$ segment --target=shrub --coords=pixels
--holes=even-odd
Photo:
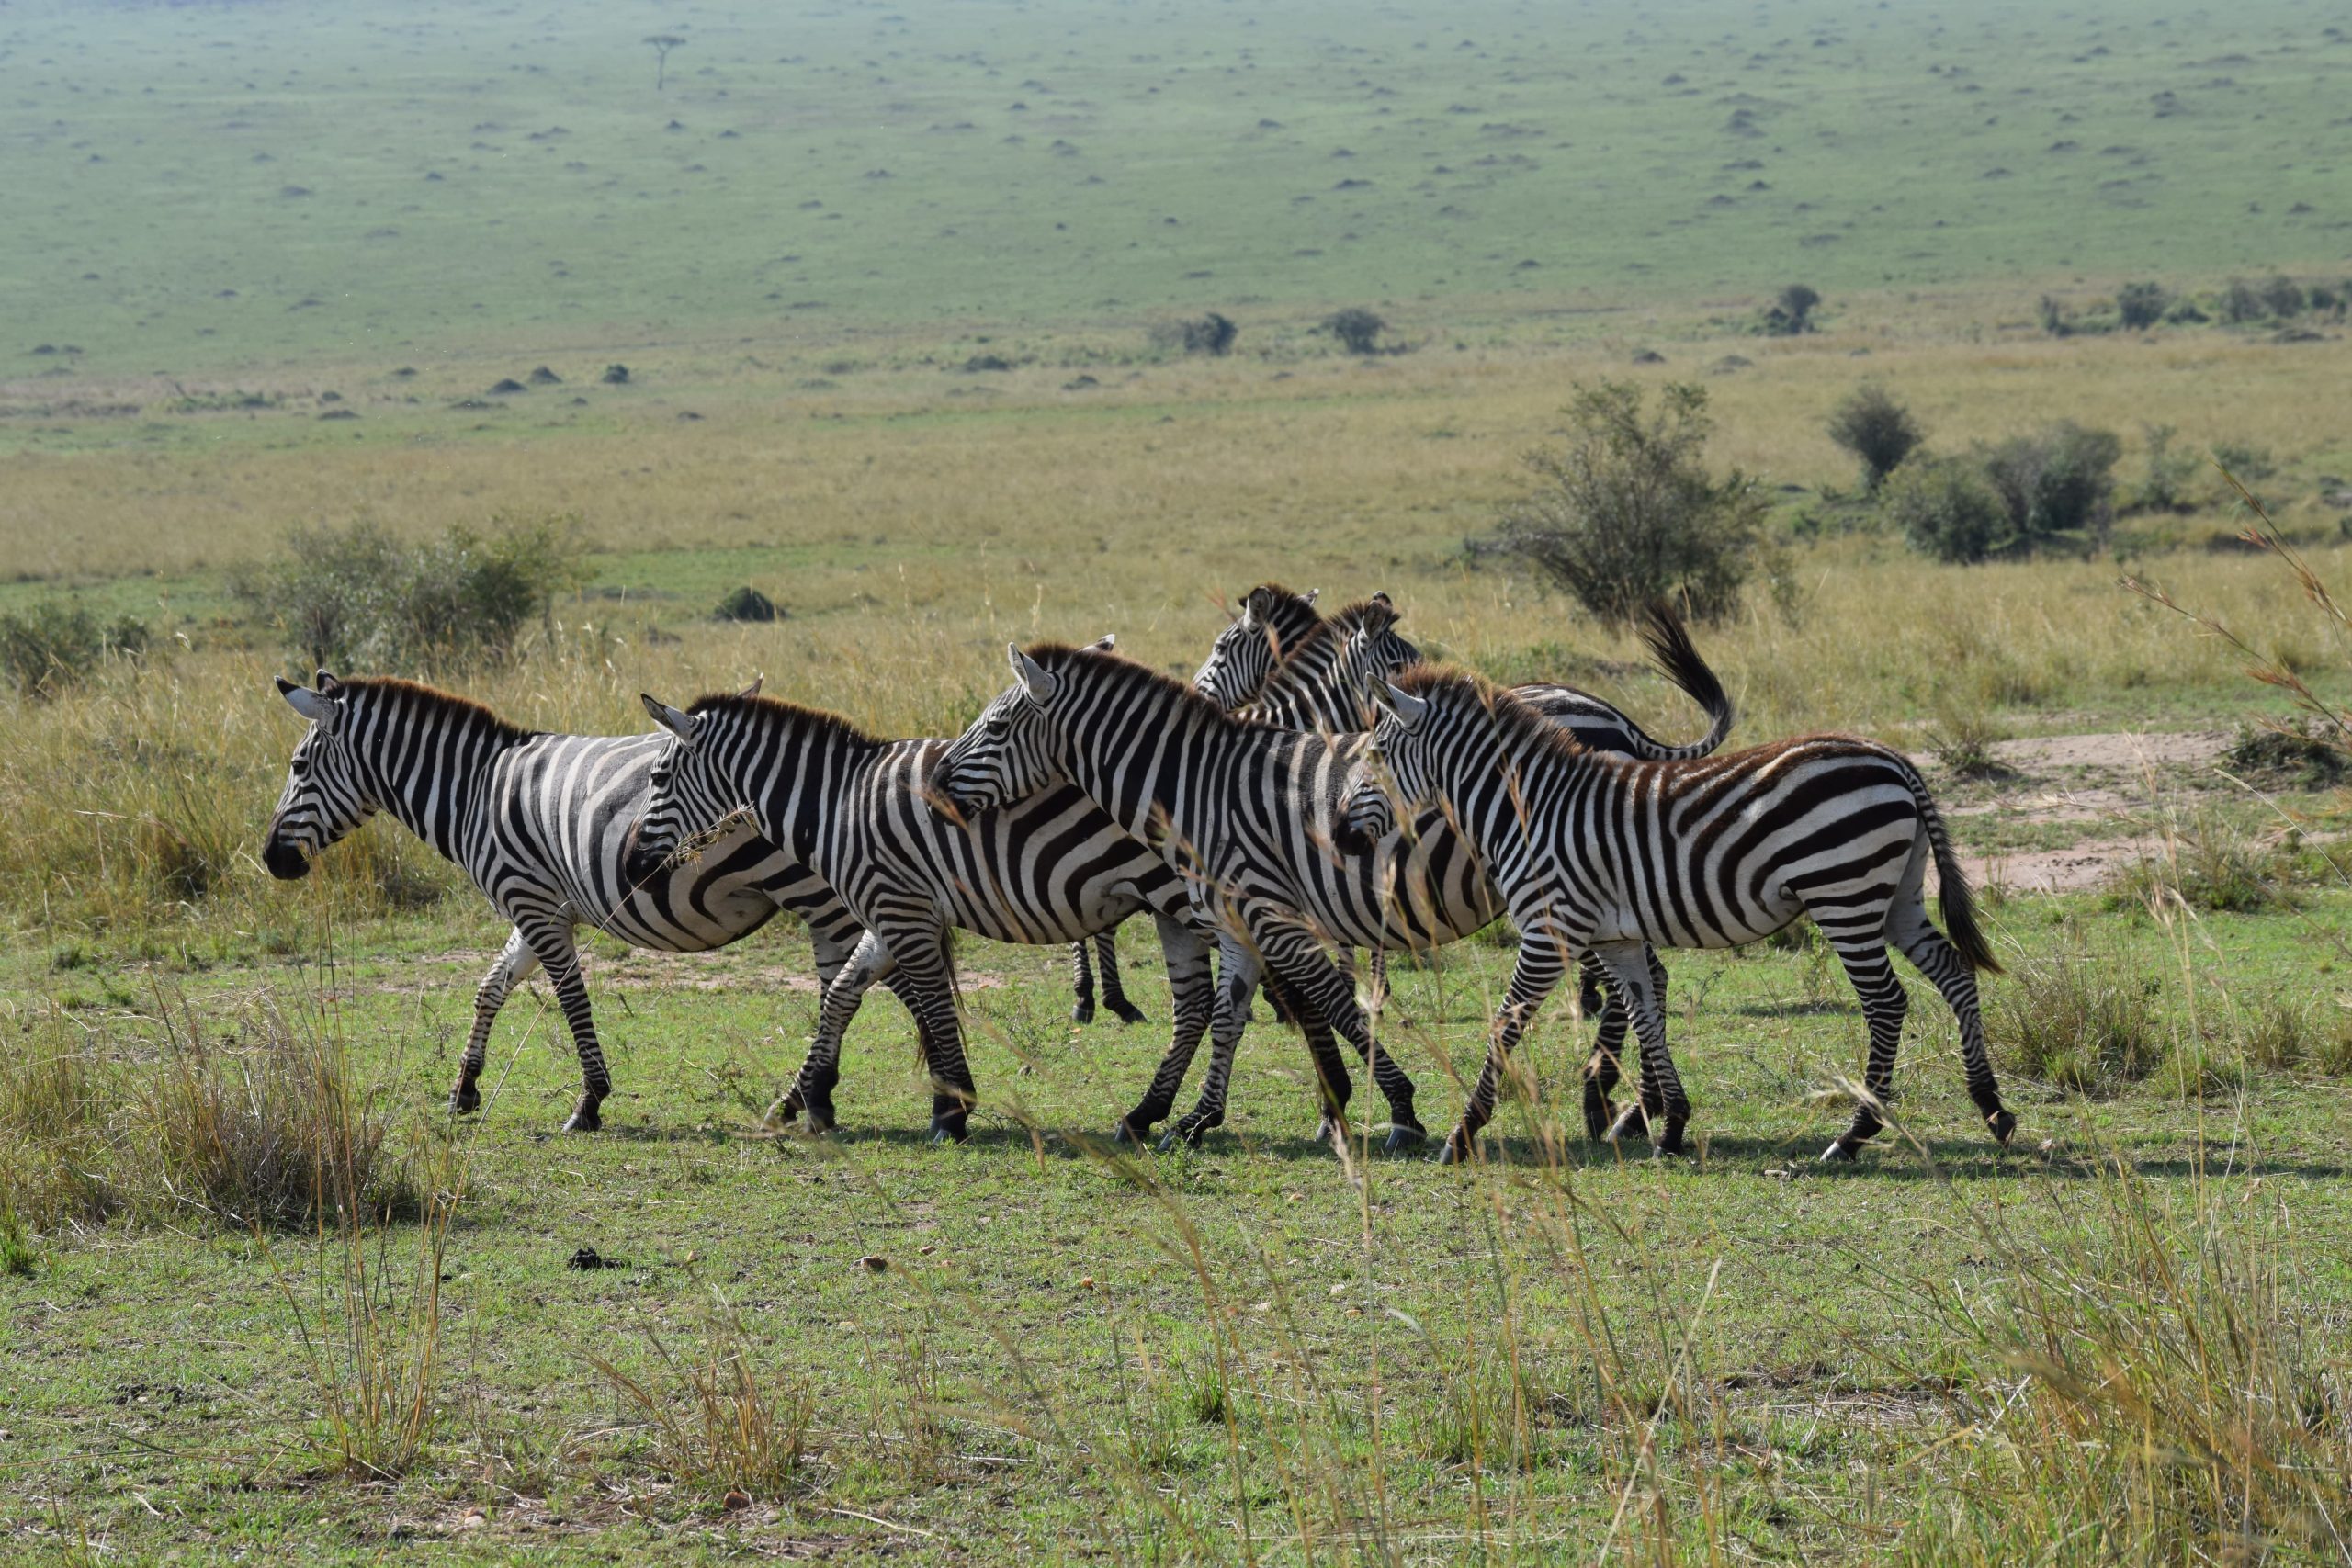
[[[1978,453],[1987,479],[1999,495],[2016,539],[2030,543],[2057,532],[2083,529],[2102,536],[2110,521],[2114,468],[2121,454],[2121,440],[2112,433],[2060,421],[2031,434],[2012,436]]]
[[[2293,280],[2282,276],[2275,276],[2261,287],[2260,295],[2262,305],[2274,316],[2284,320],[2301,314],[2306,307],[2307,298],[2304,289]]]
[[[1865,384],[1839,404],[1831,416],[1827,431],[1833,442],[1857,457],[1863,466],[1866,488],[1874,493],[1888,477],[1924,440],[1924,432],[1907,409],[1883,388]]]
[[[2171,425],[2144,424],[2145,468],[2141,486],[2132,502],[2137,510],[2151,512],[2178,512],[2189,510],[2193,504],[2188,494],[2188,483],[2198,466],[2194,457],[2173,455],[2170,445],[2177,430]]]
[[[1639,387],[1606,381],[1579,391],[1566,412],[1572,431],[1565,446],[1537,449],[1525,459],[1540,481],[1534,491],[1506,509],[1491,548],[1521,558],[1603,618],[1626,622],[1654,599],[1673,598],[1696,618],[1717,619],[1736,608],[1742,585],[1765,549],[1762,524],[1766,507],[1752,480],[1736,470],[1718,480],[1703,463],[1703,447],[1712,427],[1704,389],[1695,384],[1668,385],[1654,415],[1645,411]]]
[[[605,385],[625,385],[630,381],[631,372],[626,365],[618,363],[606,365],[599,378]]]
[[[1155,345],[1177,349],[1187,354],[1205,354],[1221,357],[1228,353],[1238,334],[1238,327],[1220,313],[1212,311],[1202,317],[1162,323],[1154,327],[1150,335]]]
[[[1376,340],[1388,329],[1388,324],[1378,315],[1367,309],[1358,307],[1342,310],[1326,317],[1320,326],[1337,339],[1348,353],[1359,355],[1371,355],[1380,352]]]
[[[305,528],[292,532],[285,558],[236,573],[232,590],[254,613],[277,624],[288,648],[312,665],[385,671],[503,660],[514,655],[519,636],[534,622],[545,622],[557,593],[578,583],[572,518],[544,518],[528,524],[495,518],[488,535],[459,525],[432,542],[403,543],[372,522],[359,521],[344,529]]]
[[[135,657],[146,651],[152,637],[146,624],[127,615],[104,627],[85,605],[72,601],[45,600],[23,614],[0,615],[0,670],[22,695],[43,701],[79,681],[108,654]]]
[[[2217,308],[2222,320],[2230,324],[2245,324],[2262,320],[2267,310],[2261,297],[2255,288],[2242,279],[2233,278],[2226,285],[2217,302]]]
[[[2074,320],[2062,302],[2053,296],[2045,294],[2039,299],[2038,313],[2043,331],[2049,335],[2059,337],[2070,336],[2075,329]]]
[[[1817,291],[1804,284],[1792,284],[1781,289],[1774,302],[1763,310],[1761,320],[1762,330],[1770,335],[1798,335],[1815,331],[1811,313],[1823,300]]]
[[[2154,282],[2133,282],[2123,285],[2117,292],[2115,302],[2119,320],[2125,328],[2139,329],[2154,326],[2160,321],[2172,302],[2172,296],[2160,285]]]
[[[765,595],[749,585],[743,585],[727,595],[713,612],[713,618],[721,622],[767,624],[786,617],[787,614]]]
[[[2242,724],[2224,759],[2240,774],[2255,776],[2268,784],[2293,784],[2308,789],[2330,788],[2343,782],[2347,773],[2352,773],[2352,761],[2331,729],[2307,719],[2290,728],[2276,728]]]
[[[1976,464],[1962,458],[1949,457],[1908,463],[1881,491],[1880,505],[1889,523],[1900,528],[1912,547],[1947,563],[1976,562],[2010,542],[2007,513],[1999,495]]]

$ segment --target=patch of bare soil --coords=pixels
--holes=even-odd
[[[2033,738],[1996,743],[1991,749],[1995,759],[2012,774],[1994,784],[1995,799],[1951,807],[1948,817],[1991,817],[2028,824],[2083,825],[2087,836],[2065,848],[1962,852],[1962,862],[1973,886],[2000,885],[2020,893],[2082,891],[2105,885],[2120,869],[2161,849],[2163,840],[2153,833],[2129,831],[2133,818],[2150,806],[2151,784],[2184,770],[2202,770],[2218,760],[2232,741],[2230,731],[2211,730],[2164,734],[2092,733]],[[2100,835],[2086,831],[2102,823],[2110,829]]]
[[[820,988],[813,970],[782,964],[751,962],[720,950],[717,953],[678,953],[632,950],[618,957],[588,956],[582,961],[590,987],[637,990],[714,992],[739,990],[816,994]],[[469,991],[496,953],[455,950],[416,960],[404,974],[374,981],[368,988],[384,994],[419,994],[462,983]],[[1002,975],[958,968],[959,989],[966,992],[999,989],[1006,983]],[[535,974],[530,984],[544,985],[544,976]]]

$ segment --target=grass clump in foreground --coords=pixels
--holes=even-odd
[[[202,1214],[231,1230],[277,1229],[416,1209],[412,1176],[386,1155],[390,1116],[381,1086],[359,1082],[339,1041],[308,1010],[287,1010],[268,993],[238,998],[223,1015],[158,992],[152,1012],[111,1017],[95,1024],[55,1010],[36,1022],[0,1060],[0,1205],[37,1231],[92,1229],[119,1221],[154,1226]]]

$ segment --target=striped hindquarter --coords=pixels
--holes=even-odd
[[[477,1110],[489,1038],[500,1010],[515,987],[542,966],[558,994],[581,1061],[583,1091],[567,1127],[592,1131],[611,1087],[573,938],[583,923],[639,948],[681,953],[709,951],[750,935],[783,908],[808,922],[821,979],[830,979],[851,953],[861,932],[831,889],[747,829],[726,836],[696,860],[639,881],[626,871],[628,833],[646,800],[662,742],[651,737],[597,738],[524,731],[467,700],[402,681],[336,680],[322,673],[316,692],[281,682],[281,692],[312,724],[297,748],[265,844],[265,860],[276,875],[300,876],[314,855],[380,811],[393,817],[459,867],[514,929],[476,990],[474,1021],[450,1100],[454,1111]]]
[[[833,889],[866,931],[854,954],[826,991],[809,1057],[771,1115],[786,1122],[806,1111],[813,1126],[831,1126],[841,1041],[866,987],[887,975],[917,1017],[933,1089],[933,1135],[964,1137],[976,1091],[963,1045],[948,936],[962,930],[1004,942],[1033,944],[1083,941],[1141,910],[1155,916],[1169,966],[1175,1020],[1162,1071],[1190,1061],[1214,1006],[1207,944],[1181,883],[1159,859],[1070,788],[953,821],[935,811],[925,788],[944,740],[876,740],[832,715],[766,699],[706,698],[685,713],[648,702],[673,736],[637,836],[639,856],[647,864],[742,808],[764,835],[788,847]]]
[[[1892,943],[1934,983],[1959,1019],[1967,1089],[1995,1135],[2006,1144],[2015,1120],[2002,1104],[1985,1048],[1973,971],[1998,968],[1975,923],[1968,886],[1924,782],[1899,752],[1855,737],[1813,736],[1713,759],[1645,763],[1584,751],[1513,698],[1458,671],[1414,671],[1386,690],[1376,753],[1348,812],[1351,831],[1377,832],[1400,810],[1442,809],[1478,847],[1522,933],[1519,958],[1481,1075],[1445,1153],[1461,1157],[1491,1113],[1511,1048],[1561,976],[1566,953],[1591,948],[1632,998],[1643,1060],[1643,1105],[1663,1153],[1678,1149],[1690,1108],[1666,1045],[1663,1014],[1642,957],[1642,944],[1719,949],[1758,940],[1808,915],[1841,960],[1862,1003],[1871,1039],[1864,1089],[1852,1122],[1823,1156],[1845,1159],[1880,1130],[1907,999],[1886,958]],[[1928,864],[1936,865],[1949,938],[1928,920],[1922,892]]]

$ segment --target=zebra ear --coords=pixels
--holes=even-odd
[[[1237,624],[1245,631],[1255,631],[1260,624],[1256,597],[1254,593],[1245,601]]]
[[[329,696],[334,696],[341,691],[342,682],[327,670],[322,668],[315,671],[314,683],[319,692]]]
[[[1374,691],[1375,698],[1398,722],[1408,734],[1417,731],[1424,719],[1428,704],[1425,699],[1385,681]]]
[[[1088,646],[1089,651],[1110,652],[1115,650],[1116,636],[1115,632],[1105,635]]]
[[[330,729],[336,712],[333,701],[323,694],[300,686],[279,676],[277,682],[277,688],[286,701],[301,716],[325,729]]]
[[[1318,588],[1307,591],[1302,597],[1303,602],[1311,607],[1318,598],[1320,591]]]
[[[1032,659],[1016,645],[1008,643],[1009,661],[1013,671],[1024,686],[1031,700],[1041,706],[1050,703],[1058,692],[1059,678]]]
[[[659,725],[674,735],[682,741],[692,744],[702,721],[698,716],[672,707],[649,694],[640,693],[640,700],[650,716]]]
[[[745,687],[737,694],[738,699],[749,699],[759,695],[763,682],[763,674],[757,676]]]

